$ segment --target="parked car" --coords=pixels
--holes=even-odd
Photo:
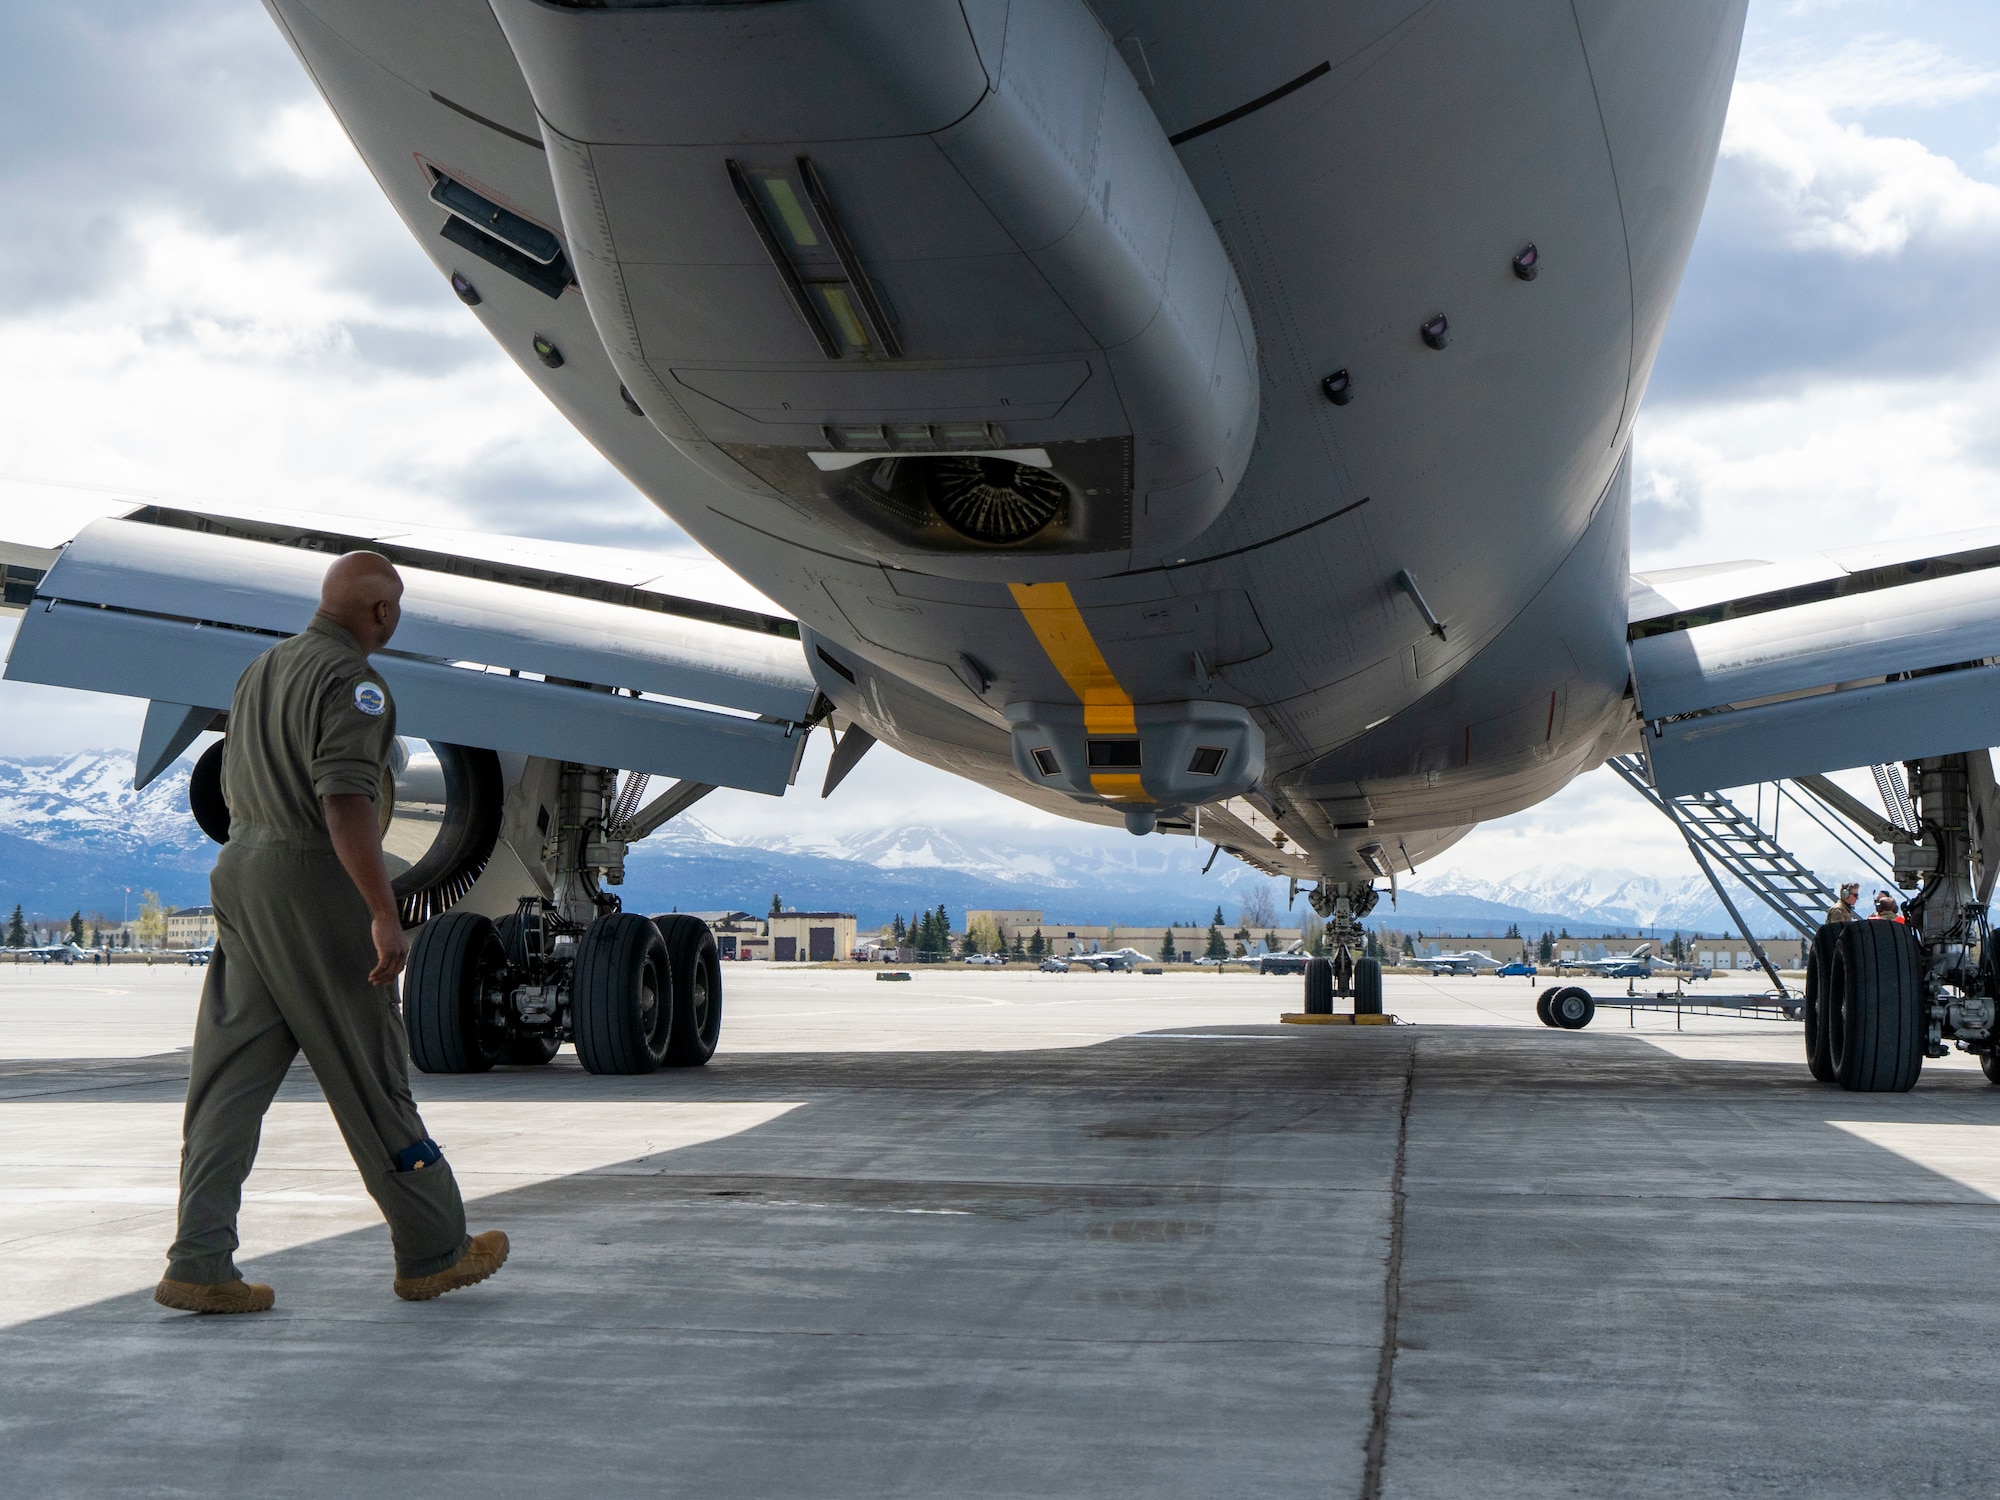
[[[1068,973],[1070,965],[1067,960],[1059,957],[1052,956],[1042,959],[1038,967],[1041,972],[1062,973]]]
[[[966,965],[989,966],[1003,966],[1007,960],[1000,954],[974,953],[965,957],[963,961]]]
[[[1292,953],[1266,953],[1258,959],[1258,974],[1304,974],[1311,955],[1302,952]]]
[[[1500,966],[1495,972],[1496,977],[1536,977],[1539,971],[1535,964],[1523,961],[1517,961]]]

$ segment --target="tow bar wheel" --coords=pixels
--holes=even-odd
[[[658,1070],[668,1053],[673,1020],[673,1004],[666,945],[656,924],[635,913],[615,912],[599,917],[586,929],[578,945],[572,989],[573,1042],[584,1069],[598,1074],[642,1074]]]
[[[1549,1013],[1554,1025],[1562,1029],[1579,1030],[1588,1026],[1595,1015],[1595,1002],[1588,992],[1579,987],[1572,986],[1558,990],[1549,1001]]]

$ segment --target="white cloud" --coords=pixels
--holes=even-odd
[[[1890,107],[1931,107],[1965,102],[2000,90],[2000,70],[1980,69],[1925,43],[1868,39],[1813,60],[1790,54],[1747,60],[1735,89],[1721,150],[1753,171],[1778,217],[1778,231],[1791,248],[1860,257],[1894,256],[1919,237],[1948,241],[2000,241],[2000,187],[1971,177],[1955,161],[1910,138],[1874,135],[1845,116]]]
[[[323,102],[316,96],[299,100],[276,111],[256,146],[253,161],[265,170],[289,174],[308,181],[332,181],[347,178],[358,161],[355,149]]]
[[[2000,365],[1990,365],[1966,378],[1814,381],[1790,391],[1709,404],[1681,403],[1648,409],[1641,419],[1635,451],[1641,523],[1635,530],[1635,571],[1744,557],[1774,558],[1898,535],[1919,535],[2000,524],[2000,450],[1993,445],[1994,413],[2000,410]]]

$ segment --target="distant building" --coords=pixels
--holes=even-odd
[[[784,911],[764,920],[770,945],[769,958],[779,962],[829,962],[850,960],[855,946],[857,919],[854,913]]]
[[[769,939],[765,934],[762,920],[745,911],[693,912],[709,926],[717,944],[718,957],[730,961],[770,958]]]
[[[187,949],[207,946],[216,940],[217,929],[213,907],[205,905],[171,910],[166,915],[165,946],[170,949]]]

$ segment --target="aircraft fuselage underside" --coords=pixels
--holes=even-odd
[[[844,716],[917,757],[1069,816],[1202,830],[1270,871],[1353,880],[1413,865],[1479,821],[1530,805],[1605,758],[1632,732],[1626,610],[1630,432],[1706,195],[1742,28],[1743,0],[1633,8],[1604,0],[1284,2],[1243,9],[1165,0],[854,0],[604,9],[515,0],[366,4],[266,0],[396,210],[502,348],[604,455],[705,547],[798,617],[809,667]]]

